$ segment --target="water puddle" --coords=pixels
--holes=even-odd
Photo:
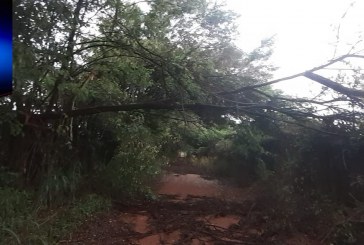
[[[127,223],[131,225],[133,230],[136,232],[141,233],[145,233],[149,231],[148,226],[148,221],[149,217],[145,215],[135,214],[123,213],[120,218],[124,223]]]
[[[138,241],[137,240],[137,244],[142,245],[152,245],[169,244],[173,244],[177,242],[180,239],[181,233],[179,230],[177,230],[170,233],[164,233],[154,234],[143,238]]]
[[[203,237],[202,238],[196,239],[197,238],[192,239],[191,244],[192,245],[213,245],[213,242],[211,242],[210,243],[209,238]]]
[[[157,190],[158,194],[165,195],[169,195],[176,196],[176,199],[183,200],[189,196],[204,197],[214,197],[219,198],[224,200],[235,201],[242,201],[243,194],[246,190],[239,188],[228,186],[223,185],[217,180],[209,180],[205,179],[199,175],[195,174],[178,174],[170,173],[163,177]]]
[[[157,189],[158,194],[163,195],[174,196],[170,201],[185,202],[190,198],[194,200],[203,200],[204,197],[212,197],[232,201],[239,201],[246,191],[245,189],[228,186],[221,184],[218,180],[212,179],[206,179],[196,174],[181,174],[169,173],[163,177]],[[176,230],[172,232],[157,232],[135,241],[136,244],[145,245],[174,244],[181,239],[181,230]],[[233,225],[237,225],[241,219],[237,216],[231,215],[222,216],[211,215],[198,218],[196,220],[205,222],[207,225],[214,226],[215,229],[228,229]],[[141,214],[130,214],[124,213],[120,216],[124,223],[129,223],[134,231],[143,234],[152,231],[149,225],[149,216]],[[200,238],[198,239],[192,239],[190,244],[213,244],[206,238]]]
[[[160,235],[158,234],[153,234],[155,235],[148,236],[144,238],[139,240],[137,243],[137,244],[142,245],[159,245],[160,243]]]
[[[226,229],[230,228],[232,225],[236,225],[239,223],[240,219],[240,217],[232,215],[228,215],[226,216],[222,216],[218,217],[214,216],[208,216],[203,219],[205,222],[214,226],[219,227]]]

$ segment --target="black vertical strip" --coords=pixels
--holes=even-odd
[[[1,0],[0,3],[0,96],[9,95],[12,91],[12,0]]]

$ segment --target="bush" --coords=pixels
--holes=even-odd
[[[355,137],[342,136],[338,135],[326,135],[312,134],[307,133],[305,137],[301,137],[301,140],[299,144],[300,150],[299,167],[301,172],[305,177],[305,185],[308,188],[317,189],[324,193],[326,193],[333,199],[342,203],[351,204],[353,200],[348,193],[354,194],[357,199],[364,201],[363,189],[360,183],[360,176],[364,174],[364,169],[363,165],[364,157],[363,153],[364,147],[364,138],[359,136]]]
[[[217,142],[215,146],[217,158],[214,164],[219,172],[226,176],[232,175],[238,177],[245,173],[245,178],[250,175],[256,178],[263,179],[269,175],[268,165],[273,164],[270,162],[266,162],[265,159],[272,154],[265,150],[262,144],[267,137],[260,130],[248,125],[239,125],[235,134],[228,136],[228,137]]]
[[[17,185],[19,181],[21,174],[18,172],[11,171],[7,168],[3,167],[0,166],[0,186],[4,186],[9,187],[13,186],[13,187]]]
[[[142,128],[139,128],[134,136],[129,135],[130,139],[125,136],[125,143],[121,144],[116,152],[116,154],[108,164],[99,173],[96,179],[94,188],[95,188],[97,192],[105,194],[115,199],[127,199],[139,197],[151,194],[148,184],[148,182],[160,173],[162,165],[166,162],[160,153],[161,145],[157,142],[153,141],[150,133]]]
[[[316,236],[326,231],[334,221],[334,217],[339,206],[330,200],[324,195],[314,190],[308,191],[304,189],[304,177],[297,174],[297,164],[294,162],[286,162],[273,174],[263,182],[264,190],[261,196],[257,202],[261,204],[260,210],[264,212],[267,218],[266,220],[265,229],[268,233],[298,232]]]
[[[31,194],[25,191],[20,191],[13,188],[7,187],[1,187],[0,190],[0,225],[1,225],[0,232],[0,240],[4,240],[4,238],[9,236],[13,238],[19,242],[21,238],[15,233],[24,226],[24,222],[28,221],[32,211],[31,206]]]
[[[111,201],[104,198],[93,194],[84,196],[80,199],[76,200],[73,204],[52,210],[45,209],[41,206],[37,207],[35,204],[34,194],[24,191],[20,191],[15,188],[3,188],[0,188],[0,240],[5,244],[51,244],[55,243],[69,233],[84,221],[89,216],[101,211],[106,210],[111,207]]]
[[[46,228],[48,239],[54,241],[58,241],[64,237],[72,231],[78,226],[82,224],[86,218],[95,214],[99,212],[108,210],[111,206],[111,202],[110,200],[95,194],[88,194],[78,200],[73,204],[69,206],[64,210],[59,210],[56,218],[54,220],[50,220],[49,225],[47,230]],[[52,217],[52,213],[51,215],[47,217]]]

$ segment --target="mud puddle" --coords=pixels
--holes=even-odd
[[[223,244],[242,240],[244,234],[236,232],[241,229],[240,223],[246,213],[244,210],[245,206],[250,205],[249,202],[243,202],[249,195],[249,190],[225,185],[215,179],[207,179],[197,174],[178,174],[169,172],[163,177],[155,188],[155,192],[161,197],[159,200],[148,202],[138,208],[132,207],[124,207],[119,212],[87,224],[76,236],[89,244],[131,244],[148,245],[171,244],[215,244],[219,242]]]
[[[198,220],[204,221],[207,225],[211,225],[217,228],[229,229],[230,227],[234,225],[238,225],[239,222],[241,218],[240,217],[235,215],[219,216],[214,215],[210,215],[205,217],[197,219]]]
[[[175,199],[184,200],[190,197],[212,197],[217,198],[222,200],[238,202],[243,201],[247,199],[249,190],[241,188],[234,187],[221,184],[218,180],[214,179],[204,179],[201,175],[195,174],[181,174],[169,173],[163,177],[157,189],[157,193],[161,195],[168,195],[177,197]]]
[[[129,224],[130,228],[136,232],[141,233],[147,233],[149,230],[149,222],[148,224],[149,216],[147,215],[139,214],[135,214],[123,213],[120,216],[120,220],[125,223]]]
[[[217,179],[206,179],[197,174],[185,174],[167,173],[161,180],[155,191],[160,195],[172,196],[174,197],[169,201],[174,202],[176,201],[184,203],[190,201],[190,199],[202,200],[204,198],[208,197],[220,199],[226,201],[244,201],[243,196],[246,197],[246,190],[223,185]],[[213,227],[215,229],[228,229],[234,225],[238,225],[241,217],[234,215],[227,215],[223,216],[213,215],[206,215],[208,216],[196,217],[195,221],[204,223],[205,225]],[[171,232],[165,232],[149,235],[141,239],[135,241],[136,244],[144,245],[165,244],[173,244],[181,238],[181,230],[175,230]],[[133,216],[128,216],[128,219],[123,219],[134,225],[134,231],[142,233],[148,232],[148,217],[146,216],[137,215]],[[209,239],[202,238],[198,239],[192,239],[190,244],[210,244],[208,240]]]
[[[259,197],[259,187],[253,185],[247,188],[239,188],[222,183],[215,179],[207,179],[197,174],[178,174],[170,172],[163,177],[155,188],[155,193],[159,194],[161,198],[157,200],[149,200],[137,205],[126,206],[122,205],[112,211],[99,216],[95,216],[92,221],[86,223],[66,240],[61,242],[68,244],[128,244],[133,245],[186,244],[198,245],[221,244],[267,244],[266,241],[273,242],[281,239],[287,242],[278,244],[316,244],[305,236],[280,237],[276,234],[270,235],[266,232],[266,225],[262,218],[264,214],[258,208],[256,211],[256,197]]]

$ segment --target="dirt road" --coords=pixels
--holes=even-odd
[[[128,206],[120,205],[112,212],[95,217],[91,221],[86,221],[84,225],[69,238],[68,244],[131,244],[148,245],[171,244],[190,244],[194,245],[211,244],[313,244],[305,237],[296,236],[295,238],[286,239],[285,243],[280,243],[278,234],[266,234],[263,228],[265,220],[255,210],[254,187],[240,188],[224,184],[215,179],[207,178],[195,173],[187,173],[175,169],[166,173],[155,189],[159,196],[157,201],[147,202],[137,205]]]

